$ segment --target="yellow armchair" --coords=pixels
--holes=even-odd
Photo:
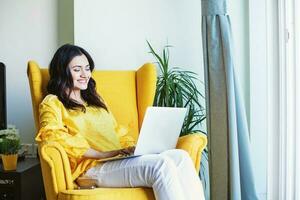
[[[147,107],[152,105],[155,93],[156,85],[156,72],[154,64],[146,63],[136,71],[106,71],[94,70],[93,77],[97,83],[97,90],[108,105],[117,120],[120,124],[127,125],[132,129],[132,136],[137,139],[144,115]],[[39,153],[46,196],[48,200],[85,200],[89,199],[98,200],[130,200],[134,199],[141,200],[154,200],[155,198],[151,188],[101,188],[81,190],[75,188],[72,179],[69,161],[66,153],[62,147],[57,143],[54,142],[39,144]],[[39,129],[39,117],[38,108],[46,93],[46,87],[49,80],[48,69],[41,69],[37,63],[29,60],[27,72],[30,86],[35,124],[36,128]],[[201,153],[207,143],[206,135],[196,133],[184,136],[179,138],[177,148],[183,149],[187,151],[191,157],[195,165],[196,170],[199,171],[200,167]]]

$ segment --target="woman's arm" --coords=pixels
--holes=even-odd
[[[65,111],[63,106],[56,97],[52,95],[53,96],[47,96],[39,106],[39,123],[40,129],[35,138],[37,142],[52,141],[57,142],[63,147],[67,154],[70,159],[72,158],[77,159],[81,158],[86,151],[91,148],[85,138],[80,134],[73,131],[70,135],[70,130],[66,125],[65,127],[62,118],[62,113]]]
[[[119,155],[126,155],[130,154],[134,152],[135,147],[129,147],[127,148],[121,149],[110,151],[102,152],[95,150],[91,148],[90,148],[84,153],[83,157],[96,159],[100,159],[112,157]]]

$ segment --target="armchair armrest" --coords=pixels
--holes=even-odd
[[[42,172],[45,190],[46,190],[47,199],[56,199],[60,191],[71,189],[75,189],[74,188],[69,160],[65,151],[59,143],[55,142],[44,142],[39,144],[39,153]]]
[[[178,149],[182,149],[188,152],[193,161],[195,165],[196,171],[199,172],[200,168],[201,155],[204,148],[206,147],[207,143],[207,138],[204,134],[200,133],[194,133],[192,134],[186,135],[179,138],[176,148]]]

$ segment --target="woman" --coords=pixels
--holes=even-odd
[[[49,94],[44,99],[39,108],[40,118],[40,129],[36,139],[38,141],[55,141],[61,144],[65,150],[70,161],[73,179],[80,185],[84,185],[86,178],[92,178],[96,180],[95,184],[100,187],[152,187],[157,200],[193,200],[204,198],[201,184],[189,155],[184,150],[169,150],[159,154],[142,156],[129,159],[118,160],[106,162],[101,162],[101,159],[115,156],[121,154],[128,154],[133,152],[135,141],[127,134],[127,130],[117,124],[112,114],[96,91],[96,84],[91,75],[94,68],[94,63],[90,55],[82,48],[74,45],[66,44],[59,48],[56,52],[50,64],[49,68],[50,78],[47,89]]]

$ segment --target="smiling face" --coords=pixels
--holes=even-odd
[[[88,83],[91,76],[91,72],[89,63],[87,58],[83,53],[82,55],[74,57],[69,64],[69,68],[72,76],[73,82],[73,91],[75,91],[86,90],[88,86]]]

